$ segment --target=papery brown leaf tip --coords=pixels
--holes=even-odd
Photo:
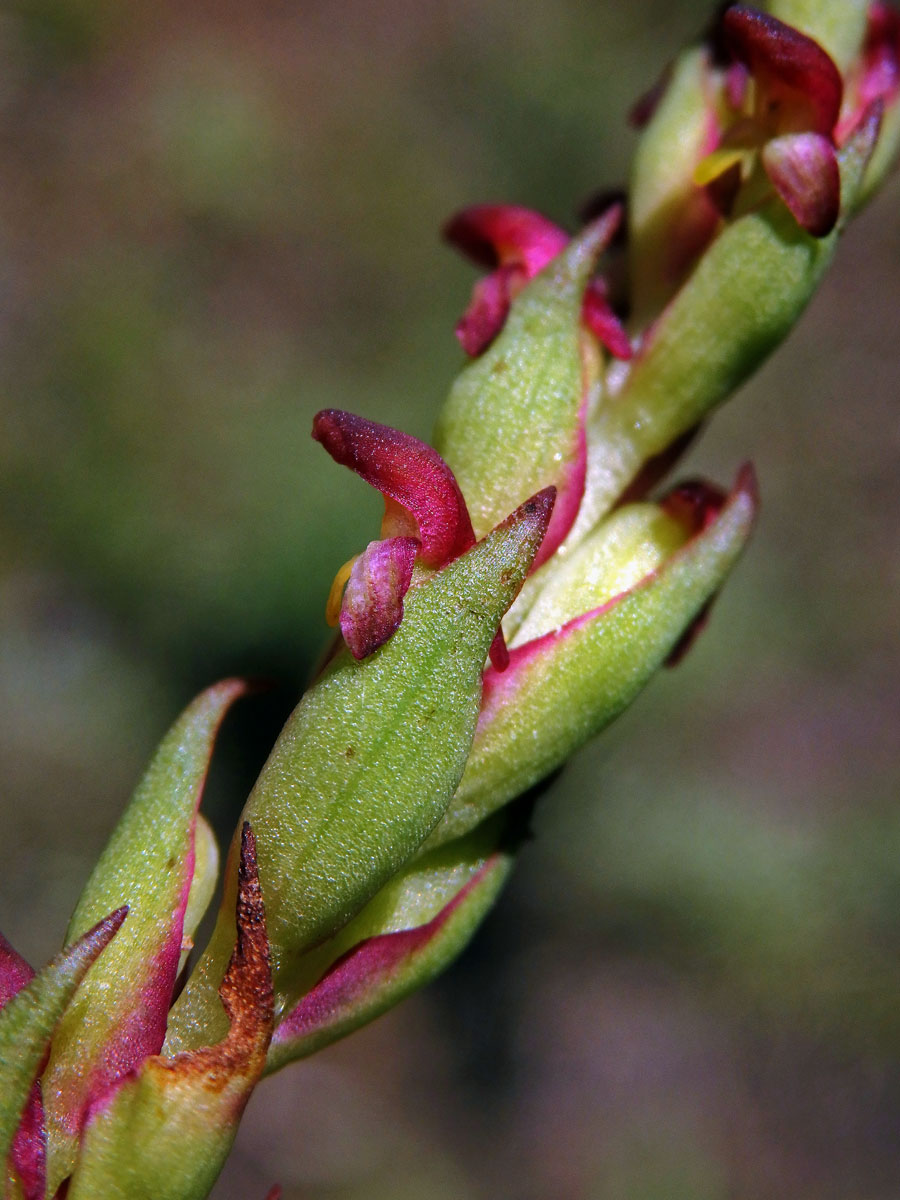
[[[255,834],[246,820],[242,825],[236,909],[236,943],[219,991],[219,996],[230,1022],[230,1030],[224,1042],[208,1049],[223,1075],[227,1075],[230,1060],[241,1062],[258,1047],[261,1026],[271,1029],[274,1017],[274,1001],[264,903],[258,875]]]

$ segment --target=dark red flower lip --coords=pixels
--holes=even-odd
[[[430,567],[441,567],[474,545],[475,538],[465,501],[452,471],[435,450],[413,436],[342,410],[327,408],[314,417],[312,434],[338,463],[349,467],[368,483],[409,513],[416,523],[422,561]]]
[[[844,84],[835,63],[817,42],[776,18],[752,8],[738,5],[728,8],[722,17],[722,32],[726,46],[738,61],[747,67],[758,88],[757,106],[762,116],[774,122],[776,132],[786,133],[807,130],[830,136],[839,118]]]

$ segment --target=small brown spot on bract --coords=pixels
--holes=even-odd
[[[508,364],[506,358],[499,358],[494,364],[492,368],[492,374],[504,374],[508,369]]]
[[[174,856],[171,856],[168,860],[166,864],[166,870],[169,871],[173,870],[176,864],[176,860]]]
[[[344,753],[347,758],[351,758],[355,757],[355,750],[353,746],[348,746]]]

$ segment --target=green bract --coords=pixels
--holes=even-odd
[[[70,923],[67,939],[70,943],[108,911],[126,904],[130,918],[120,937],[80,987],[57,1030],[45,1078],[50,1180],[53,1187],[71,1172],[77,1153],[77,1140],[84,1109],[92,1092],[104,1089],[124,1068],[138,1064],[162,1045],[185,933],[189,937],[202,914],[198,900],[212,893],[207,876],[211,855],[206,831],[201,836],[201,875],[195,873],[194,823],[216,733],[228,707],[245,689],[243,682],[230,680],[209,689],[193,702],[167,734],[89,880]],[[189,908],[193,927],[185,928],[185,911]]]
[[[245,816],[257,834],[260,872],[267,909],[278,1013],[285,1005],[281,973],[295,956],[339,930],[417,850],[444,812],[462,774],[478,718],[482,667],[500,620],[518,590],[543,534],[531,501],[463,556],[406,595],[404,623],[388,643],[361,662],[342,651],[306,696],[285,727],[246,806]],[[215,994],[233,938],[233,882],[228,888],[212,942],[172,1012],[167,1048],[171,1051],[204,1043],[223,1026]]]
[[[580,416],[585,390],[579,346],[582,298],[600,245],[609,233],[602,219],[584,233],[522,290],[513,304],[502,332],[485,353],[466,367],[456,381],[435,428],[434,446],[453,470],[467,502],[476,534],[481,536],[528,496],[547,486],[558,485],[572,467],[579,452]]]

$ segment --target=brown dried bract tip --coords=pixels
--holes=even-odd
[[[255,836],[248,822],[244,822],[242,828],[236,912],[237,937],[235,947],[219,991],[220,998],[232,1025],[227,1040],[240,1053],[246,1052],[250,1044],[258,1040],[261,1025],[268,1024],[271,1029],[274,1017],[274,1005],[264,904],[258,876]]]

